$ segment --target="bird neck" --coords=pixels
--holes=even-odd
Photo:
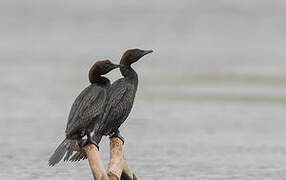
[[[89,79],[90,83],[92,84],[96,84],[104,86],[110,84],[110,80],[103,76],[99,75],[92,75],[94,76],[90,76]]]
[[[136,71],[132,68],[130,64],[128,64],[122,63],[120,68],[121,74],[126,78],[133,79],[137,80],[135,79],[139,79],[138,78]]]

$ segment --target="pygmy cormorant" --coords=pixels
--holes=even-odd
[[[49,160],[49,165],[53,166],[59,162],[63,157],[66,154],[64,161],[68,160],[72,154],[77,140],[81,140],[83,136],[87,135],[87,143],[92,143],[98,146],[101,136],[98,137],[93,135],[94,130],[100,123],[106,105],[107,99],[107,89],[110,88],[110,82],[108,78],[101,76],[106,74],[112,70],[119,67],[119,65],[114,64],[107,60],[102,61],[97,61],[92,67],[89,72],[89,80],[91,84],[81,92],[74,102],[69,113],[68,120],[65,133],[66,133],[66,138],[57,148],[54,153]]]
[[[108,135],[112,138],[113,137],[119,137],[124,143],[124,138],[120,135],[118,129],[122,123],[126,120],[132,108],[138,84],[138,77],[136,72],[131,68],[131,64],[137,62],[141,57],[154,51],[150,50],[131,49],[126,51],[123,55],[120,62],[120,70],[123,78],[119,79],[113,83],[107,92],[108,94],[108,99],[106,107],[101,123],[98,125],[93,134],[95,139],[100,139],[104,135]],[[70,159],[70,161],[77,161],[88,158],[85,152],[76,152]]]
[[[121,125],[126,119],[131,111],[133,104],[138,84],[138,77],[136,72],[131,66],[131,64],[136,62],[142,57],[148,54],[153,52],[152,50],[130,49],[125,52],[122,57],[120,61],[120,70],[123,78],[116,80],[111,86],[108,92],[108,98],[109,98],[103,118],[104,125],[100,128],[103,135],[108,135],[112,138],[113,137],[117,137],[121,138],[124,143],[124,140],[122,136],[120,136],[118,129]]]

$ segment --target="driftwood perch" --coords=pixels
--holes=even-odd
[[[135,180],[137,179],[135,175],[128,166],[125,158],[123,154],[123,143],[119,138],[115,137],[110,139],[110,159],[108,167],[108,172],[107,174],[110,179],[111,180],[117,180],[122,179],[131,180]]]
[[[103,166],[98,150],[96,146],[92,144],[87,145],[81,149],[77,145],[75,149],[75,150],[80,151],[84,150],[87,154],[90,168],[92,172],[94,179],[97,180],[137,180],[136,176],[135,175],[128,166],[125,158],[123,154],[123,143],[119,138],[115,137],[110,139],[110,161],[109,161],[107,173],[106,172]]]
[[[83,149],[87,154],[90,168],[92,172],[93,176],[95,180],[107,180],[109,179],[107,175],[103,166],[103,164],[99,155],[99,153],[97,148],[94,144],[90,144],[83,147]]]

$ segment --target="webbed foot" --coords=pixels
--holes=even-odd
[[[87,139],[85,143],[85,145],[90,144],[94,144],[97,148],[99,151],[99,146],[94,137],[93,138],[94,134],[93,132],[89,132],[91,133],[87,133]]]
[[[123,136],[121,135],[119,130],[116,131],[109,137],[110,139],[116,137],[118,137],[120,140],[121,138],[121,140],[123,143],[123,145],[125,141]]]
[[[85,146],[89,144],[94,144],[97,148],[99,151],[99,147],[98,144],[91,138],[87,138],[89,139],[82,139],[78,141],[78,145],[79,145],[81,149]]]
[[[88,144],[88,140],[86,139],[82,139],[78,141],[78,146],[79,144],[80,148],[82,148]]]

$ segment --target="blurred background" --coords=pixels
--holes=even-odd
[[[286,179],[286,124],[285,120],[286,94],[286,52],[286,2],[275,0],[223,0],[155,1],[123,1],[61,0],[57,1],[11,0],[1,0],[0,5],[0,99],[0,179],[93,179],[86,161],[75,163],[62,163],[50,169],[47,165],[48,158],[63,139],[68,113],[75,98],[88,84],[87,74],[90,67],[97,60],[108,59],[118,63],[123,52],[130,48],[154,49],[154,53],[145,57],[133,66],[139,74],[139,86],[133,110],[121,131],[126,140],[124,148],[128,163],[139,179],[266,179]],[[106,167],[109,157],[109,141],[105,137],[100,145],[100,152]],[[107,76],[113,80],[120,78],[120,74],[117,69]]]

